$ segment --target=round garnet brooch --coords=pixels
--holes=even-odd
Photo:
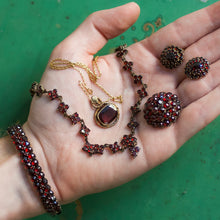
[[[173,123],[177,120],[180,114],[181,108],[180,102],[177,96],[177,95],[170,93],[172,92],[165,93],[167,92],[161,92],[155,94],[146,101],[144,108],[144,117],[145,119],[148,124],[153,126],[154,127],[159,127],[161,128],[170,126]]]

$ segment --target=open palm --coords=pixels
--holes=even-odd
[[[176,93],[181,101],[183,109],[177,122],[168,128],[162,129],[157,129],[147,125],[143,117],[143,113],[139,114],[137,119],[140,124],[135,135],[138,140],[138,145],[141,149],[137,157],[133,161],[127,152],[112,154],[106,150],[102,156],[96,155],[90,157],[81,150],[84,140],[79,134],[79,125],[72,126],[62,115],[56,112],[58,101],[50,101],[46,96],[41,98],[34,96],[28,120],[23,127],[28,135],[41,164],[59,200],[65,203],[87,194],[102,191],[122,184],[138,176],[169,158],[188,139],[218,116],[220,112],[220,102],[216,100],[220,99],[220,75],[218,71],[220,67],[220,50],[216,45],[220,45],[220,2],[181,18],[157,32],[150,37],[128,47],[127,59],[134,62],[135,73],[143,75],[143,81],[148,84],[147,92],[150,96],[160,91]],[[121,115],[118,123],[112,128],[104,129],[97,126],[93,119],[94,111],[91,107],[87,97],[78,85],[79,73],[72,69],[58,71],[47,68],[42,78],[41,83],[48,91],[56,87],[64,102],[69,104],[68,113],[78,112],[90,129],[89,142],[98,144],[113,143],[120,140],[123,135],[129,133],[127,125],[130,115],[130,106],[135,104],[136,90],[129,75],[122,68],[119,60],[113,53],[99,58],[98,63],[103,76],[98,81],[107,91],[116,96],[122,94],[124,99],[123,103],[118,105]],[[103,47],[108,40],[120,34],[132,25],[139,16],[139,7],[133,2],[120,7],[95,13],[88,17],[80,27],[56,47],[51,56],[51,60],[57,58],[67,59],[73,62],[81,62],[90,66],[94,55]],[[160,63],[158,58],[163,49],[170,45],[176,45],[185,49],[184,62],[181,66],[174,70],[167,70]],[[184,74],[184,66],[190,58],[202,56],[210,61],[210,71],[205,78],[198,80],[187,79]],[[94,89],[94,94],[103,99],[108,99],[101,90],[89,82],[88,78],[85,74],[86,83]]]

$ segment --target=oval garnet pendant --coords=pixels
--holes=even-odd
[[[119,110],[117,106],[115,104],[107,102],[102,102],[101,99],[96,96],[92,96],[90,100],[92,105],[96,110],[94,116],[95,116],[95,120],[98,125],[104,128],[108,128],[113,126],[114,125],[115,125],[119,118]]]
[[[104,128],[108,128],[113,126],[114,125],[115,125],[119,118],[119,110],[117,106],[115,104],[106,102],[101,105],[101,106],[96,109],[95,114],[95,120],[98,125]]]

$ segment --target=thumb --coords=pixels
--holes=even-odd
[[[140,13],[140,8],[136,3],[132,2],[127,4],[111,9],[99,11],[93,13],[71,34],[55,48],[55,50],[59,50],[65,51],[65,55],[70,55],[75,53],[76,49],[80,49],[84,53],[88,55],[95,54],[107,43],[108,39],[111,39],[119,35],[129,28],[133,24],[134,24]]]

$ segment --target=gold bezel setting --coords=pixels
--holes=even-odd
[[[119,109],[116,105],[112,103],[104,102],[100,107],[96,109],[94,116],[96,123],[103,128],[109,128],[113,126],[117,123],[120,114]],[[106,120],[106,116],[108,119],[108,120]],[[109,118],[107,117],[110,117],[110,120]],[[112,113],[112,117],[111,115]],[[105,116],[105,120],[104,118]],[[107,115],[104,115],[105,114]],[[108,121],[109,119],[109,122]]]

